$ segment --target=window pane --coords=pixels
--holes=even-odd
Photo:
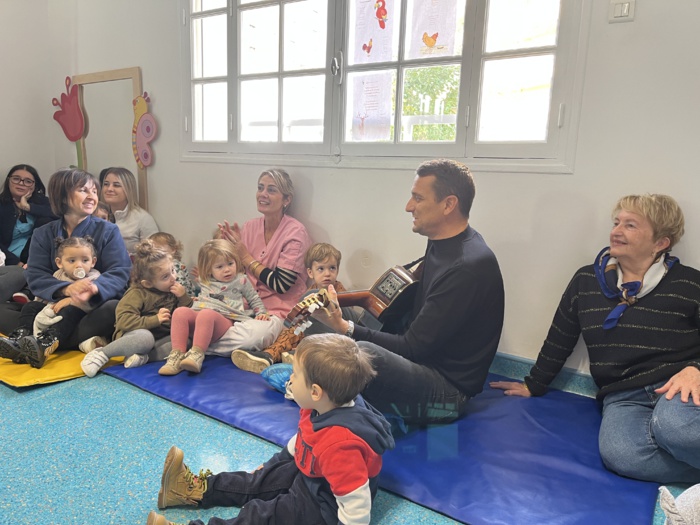
[[[494,52],[503,50],[528,48],[546,46],[551,46],[556,44],[560,4],[559,0],[490,0],[489,5],[486,44],[485,52]]]
[[[228,113],[227,104],[227,82],[222,82],[203,84],[195,84],[193,92],[194,97],[193,106],[193,141],[219,141],[224,142],[228,140],[227,117]]]
[[[347,94],[345,124],[345,142],[358,142],[367,141],[380,142],[393,141],[393,127],[395,107],[396,71],[391,70],[383,71],[348,73],[347,78]]]
[[[284,70],[287,71],[324,68],[326,61],[327,0],[309,0],[286,5],[284,12]]]
[[[418,59],[442,56],[460,56],[462,52],[462,47],[464,32],[464,20],[466,4],[466,0],[450,0],[438,3],[432,0],[408,0],[405,44],[405,59]]]
[[[273,72],[279,71],[279,6],[275,5],[263,8],[240,11],[240,74],[251,74]]]
[[[325,75],[310,76],[285,78],[283,82],[283,122],[282,139],[286,142],[323,142],[323,129],[325,90]]]
[[[484,65],[483,81],[477,140],[482,141],[542,141],[547,139],[547,125],[549,114],[554,55],[542,55],[520,58],[486,61]]]
[[[393,0],[371,0],[349,0],[349,39],[347,57],[348,65],[392,61],[396,61],[398,57],[398,45],[401,19],[400,2]]]
[[[409,142],[428,141],[454,142],[456,138],[456,118],[459,96],[460,72],[462,68],[458,65],[441,66],[405,69],[404,75],[403,96],[401,124],[401,141]]]
[[[240,85],[240,140],[246,142],[278,142],[278,79],[266,79],[264,80],[243,81]]]
[[[195,13],[222,8],[225,8],[227,5],[227,0],[192,0],[192,12]]]
[[[225,76],[227,72],[227,38],[226,15],[218,15],[192,20],[192,45],[193,49],[192,56],[192,64],[193,78],[198,79],[209,77]]]

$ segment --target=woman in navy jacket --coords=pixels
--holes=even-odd
[[[35,230],[29,256],[31,263],[26,270],[27,281],[32,292],[38,298],[51,302],[67,297],[83,302],[88,302],[93,310],[83,318],[69,341],[61,344],[61,349],[77,348],[78,343],[96,335],[110,338],[114,328],[116,304],[126,289],[131,267],[131,262],[119,230],[116,225],[92,215],[98,203],[99,184],[93,175],[78,169],[64,169],[55,173],[49,182],[50,201],[53,210],[61,218]],[[57,269],[55,237],[82,237],[91,236],[95,248],[97,260],[95,267],[101,274],[94,280],[83,279],[70,283],[56,279],[53,275]],[[18,339],[31,333],[29,327],[15,325],[9,339]]]

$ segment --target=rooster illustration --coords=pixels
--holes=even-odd
[[[427,32],[424,32],[422,38],[423,41],[428,48],[431,48],[435,46],[438,37],[438,33],[435,33],[431,36],[429,36]]]
[[[378,20],[379,26],[382,30],[386,28],[386,21],[388,16],[388,12],[385,6],[387,2],[384,0],[379,0],[375,3],[374,7],[376,10],[376,16]]]
[[[372,48],[373,42],[371,38],[370,38],[368,43],[362,45],[362,49],[367,53],[368,57],[370,53]]]

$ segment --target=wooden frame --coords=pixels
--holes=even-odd
[[[85,114],[83,102],[83,87],[86,85],[107,82],[122,80],[132,80],[132,86],[133,98],[143,95],[142,84],[142,77],[140,67],[132,67],[72,76],[72,83],[78,86],[79,92],[79,103]],[[138,194],[139,204],[144,210],[148,210],[148,196],[147,169],[137,165],[137,174]],[[88,170],[88,165],[85,141],[85,135],[78,141],[79,151],[84,169]]]

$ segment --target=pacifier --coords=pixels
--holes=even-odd
[[[82,268],[77,268],[74,272],[74,277],[78,279],[81,279],[85,277],[86,275],[85,270]]]

